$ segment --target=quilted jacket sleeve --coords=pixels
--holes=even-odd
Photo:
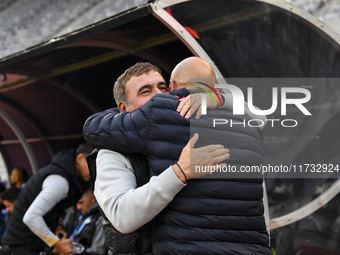
[[[90,116],[86,121],[83,128],[84,137],[87,143],[99,149],[108,149],[123,153],[142,153],[145,151],[146,141],[148,134],[148,116],[145,116],[143,110],[139,109],[133,112],[126,112],[120,113],[117,108],[113,108]],[[152,103],[148,108],[150,108]]]
[[[107,149],[123,153],[140,153],[146,155],[147,151],[147,143],[149,140],[151,126],[155,124],[161,115],[164,115],[164,110],[173,112],[177,114],[175,110],[178,103],[179,100],[169,95],[159,94],[154,97],[148,102],[140,108],[132,112],[122,112],[121,114],[117,108],[113,108],[90,116],[86,121],[83,128],[83,134],[87,143],[99,149]]]

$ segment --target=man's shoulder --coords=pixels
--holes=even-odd
[[[75,161],[74,162],[75,156],[75,150],[73,149],[69,149],[71,150],[66,150],[58,152],[54,155],[51,161],[51,164],[64,165],[69,166],[70,163],[72,165]]]
[[[219,117],[227,119],[230,119],[243,121],[243,120],[247,121],[251,119],[251,118],[246,115],[235,115],[232,111],[224,109],[224,108],[219,107],[215,109],[209,109],[207,110],[207,114],[202,116],[202,119],[206,119]]]
[[[152,101],[154,106],[158,107],[171,108],[176,108],[179,103],[179,99],[175,96],[168,94],[157,94],[150,100]]]
[[[179,88],[181,89],[172,90],[174,91],[170,92],[170,94],[176,96],[180,98],[189,96],[190,95],[190,91],[186,88]]]
[[[132,168],[132,166],[130,160],[123,154],[122,153],[106,149],[101,149],[98,151],[97,158],[98,159],[111,162],[114,161],[119,161],[125,164],[128,168]]]
[[[145,104],[139,108],[134,111],[138,110],[142,112],[145,116],[149,115],[152,111],[160,109],[160,110],[165,109],[173,111],[176,111],[177,107],[179,103],[179,99],[177,97],[167,94],[156,94],[156,95],[152,97],[152,99]]]

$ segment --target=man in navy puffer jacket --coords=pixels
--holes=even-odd
[[[263,215],[262,190],[262,178],[256,179],[207,179],[191,180],[157,218],[157,222],[154,234],[154,254],[271,254]],[[196,126],[201,132],[199,146],[211,143],[222,143],[227,147],[233,149],[229,163],[239,167],[243,164],[256,165],[261,164],[263,160],[262,137],[259,129],[247,127],[241,128],[230,127],[214,130],[215,136],[207,135],[206,131],[212,127],[212,118],[236,119],[232,113],[218,110],[213,111],[201,120],[189,120],[182,117],[176,112],[179,102],[177,98],[166,95],[156,95],[153,99],[136,111],[117,114],[113,109],[89,118],[84,127],[84,134],[87,141],[99,148],[106,148],[128,153],[142,153],[148,156],[152,176],[160,174],[159,170],[176,162],[183,147],[190,137],[190,126]],[[126,110],[126,105],[120,104],[115,95],[119,107]],[[240,122],[246,117],[237,117]],[[186,90],[181,90],[180,93],[187,93]]]
[[[101,149],[89,158],[91,178],[94,183],[94,193],[106,220],[104,226],[105,238],[109,248],[109,254],[148,255],[152,254],[151,239],[151,220],[168,205],[177,193],[186,186],[186,179],[197,178],[208,173],[201,173],[195,176],[190,176],[190,165],[202,165],[213,166],[229,158],[229,150],[220,145],[209,145],[198,148],[193,148],[198,139],[196,134],[183,149],[177,163],[182,167],[181,171],[176,164],[166,166],[160,175],[150,177],[148,165],[142,154],[120,153],[105,149]],[[128,100],[127,104],[118,104],[129,112],[140,107],[157,93],[161,93],[162,87],[166,84],[159,68],[149,63],[137,63],[136,65],[126,70],[118,80],[126,92]],[[226,166],[225,162],[218,166]],[[101,145],[97,148],[106,148]],[[127,102],[124,97],[122,101]],[[88,129],[86,124],[84,130]]]

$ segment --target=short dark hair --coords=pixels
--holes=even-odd
[[[94,186],[93,185],[91,181],[88,187],[84,193],[84,194],[87,193],[93,194],[94,190]]]
[[[19,177],[19,181],[21,181],[25,183],[26,181],[27,183],[28,178],[28,174],[26,169],[22,167],[17,167],[12,170],[12,171],[16,169],[18,171]]]
[[[0,183],[0,193],[1,193],[6,190],[6,189],[5,185],[1,182]]]
[[[78,156],[80,154],[85,154],[83,155],[88,156],[94,149],[94,147],[85,142],[83,143],[81,143],[76,150],[76,156]]]
[[[162,75],[162,71],[156,66],[148,62],[139,62],[124,71],[125,72],[119,77],[118,78],[114,85],[113,91],[115,102],[116,100],[117,107],[119,102],[123,102],[124,103],[129,104],[125,90],[126,86],[126,83],[132,78],[130,77],[136,76],[138,77],[144,74],[148,74],[151,71],[155,71]]]
[[[1,193],[1,198],[2,200],[6,200],[13,203],[16,201],[20,193],[20,189],[16,187],[10,187],[10,188],[6,190]]]

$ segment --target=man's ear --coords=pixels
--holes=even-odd
[[[126,111],[126,107],[127,107],[126,103],[122,102],[119,102],[118,104],[118,108],[120,112],[125,112]]]
[[[76,159],[76,163],[77,165],[81,165],[83,160],[86,160],[85,156],[81,153],[77,155]]]
[[[170,84],[169,88],[170,86],[170,91],[172,91],[178,89],[177,83],[173,80],[170,80]]]

